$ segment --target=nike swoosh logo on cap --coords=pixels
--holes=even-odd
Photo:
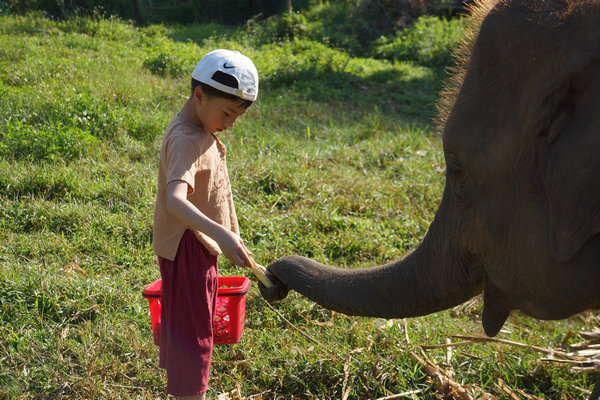
[[[227,69],[235,68],[235,66],[233,65],[231,65],[226,62],[223,65],[224,68]]]

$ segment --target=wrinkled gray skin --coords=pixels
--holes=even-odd
[[[329,309],[350,315],[390,318],[421,316],[455,306],[484,291],[483,327],[488,335],[496,336],[511,311],[517,309],[530,316],[541,319],[561,319],[581,311],[600,307],[600,2],[549,1],[545,4],[524,0],[484,2],[473,13],[482,25],[463,55],[462,64],[456,72],[453,86],[442,100],[443,145],[447,169],[445,190],[438,210],[421,244],[405,258],[382,266],[352,270],[329,267],[299,256],[284,257],[267,266],[277,286],[270,290],[261,287],[262,296],[271,301],[281,300],[291,288]]]

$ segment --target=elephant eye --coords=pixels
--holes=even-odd
[[[454,184],[453,186],[454,192],[457,198],[464,201],[468,198],[469,188],[470,188],[468,176],[464,172],[462,169],[456,169],[451,172],[453,178],[452,180]]]
[[[446,157],[447,171],[448,184],[453,191],[456,196],[459,200],[463,200],[467,198],[468,193],[469,189],[469,180],[468,176],[465,172],[461,165],[457,156],[453,153],[447,153]]]
[[[461,167],[460,162],[457,155],[455,153],[451,152],[447,152],[446,155],[446,165],[448,173],[452,173],[452,174],[461,172]]]

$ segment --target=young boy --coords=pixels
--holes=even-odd
[[[167,128],[160,154],[157,198],[154,215],[153,248],[158,257],[162,281],[161,308],[160,367],[167,370],[167,392],[181,399],[205,399],[213,347],[212,324],[218,286],[217,257],[222,253],[235,264],[241,266],[250,266],[249,253],[238,233],[238,226],[226,164],[226,148],[215,135],[231,127],[255,100],[258,92],[258,73],[251,60],[238,52],[220,49],[206,54],[199,62],[193,72],[191,96]]]

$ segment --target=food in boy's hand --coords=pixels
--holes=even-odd
[[[249,259],[251,262],[250,268],[251,268],[253,272],[266,288],[270,288],[273,287],[273,283],[271,281],[264,272],[266,269],[264,266],[257,264],[254,260],[252,256],[250,256]]]

